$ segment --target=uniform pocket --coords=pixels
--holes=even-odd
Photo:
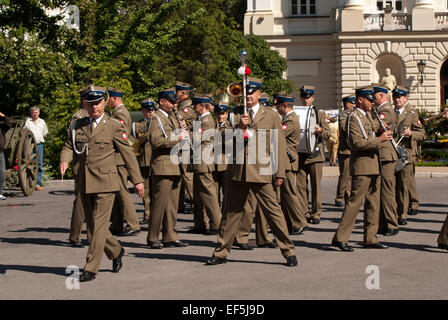
[[[102,173],[117,173],[118,171],[117,172],[117,167],[115,166],[106,166],[104,167],[99,167],[99,172]]]

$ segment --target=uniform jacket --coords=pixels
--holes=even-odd
[[[7,131],[12,127],[12,123],[9,117],[5,116],[6,117],[0,117],[0,152],[3,152],[5,148],[6,142],[6,138],[5,136]]]
[[[149,136],[142,144],[141,148],[142,152],[137,158],[140,167],[150,167],[151,163],[151,161],[152,149],[149,140]],[[134,123],[134,128],[137,136],[138,131],[139,132],[148,132],[148,127],[150,123],[150,121],[145,120],[147,119],[143,119],[139,121]],[[151,127],[153,124],[151,120],[151,122]],[[140,137],[135,138],[140,139],[141,135]],[[154,124],[157,125],[157,123]]]
[[[181,118],[185,121],[187,128],[188,131],[191,132],[193,128],[193,123],[196,119],[197,117],[196,113],[192,107],[191,106],[192,101],[189,99],[187,99],[180,102],[177,108],[178,113]]]
[[[320,141],[317,145],[317,149],[318,147],[319,151],[313,154],[309,155],[305,153],[300,153],[299,157],[303,157],[306,158],[305,162],[303,163],[308,164],[309,164],[317,162],[324,162],[325,160],[322,141],[329,138],[330,136],[330,132],[328,124],[330,122],[326,115],[324,111],[317,111],[316,114],[317,117],[316,122],[323,130],[321,134],[318,138]]]
[[[404,112],[398,116],[397,127],[396,132],[397,136],[394,140],[398,141],[402,134],[405,129],[403,128],[409,128],[412,132],[411,137],[404,137],[400,143],[401,147],[402,146],[408,151],[409,155],[409,163],[416,161],[417,151],[418,146],[416,142],[426,139],[426,133],[419,119],[418,120],[418,115],[414,108],[406,104]]]
[[[386,102],[381,105],[377,107],[377,111],[378,115],[383,122],[389,126],[389,130],[394,131],[398,120],[397,115],[394,109],[389,102]],[[398,160],[398,156],[391,142],[386,142],[381,144],[381,147],[379,151],[380,157],[380,161],[393,161]],[[373,111],[372,114],[373,116]]]
[[[131,130],[132,122],[130,114],[126,107],[122,104],[114,108],[113,114],[112,118],[116,119],[122,123],[124,127],[127,136],[131,135]],[[124,161],[119,153],[116,154],[117,158],[117,165],[124,165]]]
[[[297,150],[300,140],[300,125],[298,117],[295,112],[292,112],[282,118],[282,127],[286,142],[287,148],[290,155],[296,160],[291,163],[288,156],[286,155],[287,162],[286,163],[286,171],[298,171],[299,156]]]
[[[379,158],[379,150],[381,146],[380,138],[376,136],[376,132],[378,129],[378,124],[373,121],[375,120],[369,120],[367,116],[363,114],[360,110],[356,109],[348,118],[348,145],[351,151],[351,159],[350,157],[351,171],[352,175],[380,175]]]
[[[86,109],[82,108],[81,108],[72,116],[68,130],[68,135],[66,136],[70,136],[71,132],[72,125],[75,120],[81,119],[85,117],[89,117],[88,111]],[[73,155],[72,164],[73,168],[77,165],[78,160],[79,162],[79,158],[78,154],[74,153]],[[77,175],[73,169],[73,173],[75,179],[76,179]]]
[[[262,129],[266,129],[266,142],[265,146],[262,146],[262,150],[258,150],[258,147],[255,155],[252,154],[255,158],[254,164],[248,164],[248,143],[244,142],[244,163],[242,164],[234,163],[229,170],[229,176],[232,180],[245,182],[260,183],[273,183],[273,175],[278,178],[285,178],[286,158],[286,153],[281,150],[286,150],[286,142],[282,130],[280,119],[278,113],[269,108],[264,107],[260,105],[259,109],[254,118],[250,123],[248,128],[253,130],[253,137],[249,137],[249,139],[254,139],[257,135],[258,131]],[[273,172],[275,167],[272,163],[272,159],[265,164],[260,162],[259,154],[260,152],[263,158],[270,158],[270,139],[271,134],[270,129],[275,129],[277,134],[277,150],[273,149],[277,152],[277,172]],[[275,155],[272,156],[275,160]],[[237,125],[238,123],[233,124]]]
[[[215,141],[216,145],[219,141],[220,143],[216,147],[217,149],[222,150],[221,159],[221,164],[218,164],[216,159],[215,162],[215,171],[220,171],[218,172],[226,171],[228,166],[228,163],[226,163],[225,154],[225,130],[231,128],[230,124],[228,120],[225,121],[221,123],[216,122],[216,128],[219,132],[221,135],[221,140],[216,139]],[[219,154],[215,153],[215,158],[219,156]]]
[[[215,125],[214,120],[210,113],[201,117],[200,121],[201,125],[199,129],[195,132],[193,132],[194,137],[192,138],[200,142],[200,146],[197,142],[197,148],[200,149],[201,163],[197,164],[193,163],[193,171],[199,173],[207,173],[215,171],[215,165],[213,147],[214,142],[213,137],[207,137],[204,139],[203,133],[210,129],[214,129]],[[208,146],[209,149],[211,147],[210,153],[206,152],[210,158],[206,162],[203,156],[203,150]],[[196,142],[194,142],[194,146],[196,147]],[[212,163],[206,163],[210,160]],[[199,157],[199,150],[197,154]],[[195,161],[194,157],[192,161]]]
[[[73,164],[73,172],[78,180],[76,186],[80,188],[79,192],[86,193],[101,193],[119,191],[119,179],[116,161],[116,152],[120,153],[123,159],[132,181],[135,184],[143,182],[135,155],[127,140],[127,136],[121,123],[105,114],[97,126],[91,133],[90,131],[90,117],[85,117],[74,121],[70,126],[68,139],[61,152],[60,160],[68,163],[72,161],[75,153],[74,148],[80,152],[84,150],[82,154],[77,155],[78,161]]]
[[[180,164],[172,163],[170,156],[171,149],[179,144],[176,133],[175,135],[174,132],[178,127],[176,124],[177,120],[175,118],[174,113],[169,114],[167,118],[159,108],[154,114],[149,133],[149,137],[152,149],[151,168],[152,175],[162,175],[177,176],[181,175]]]
[[[347,141],[347,122],[348,116],[344,115],[345,116],[340,116],[338,121],[339,129],[339,137],[338,154],[340,155],[344,155],[349,156],[350,154],[350,149],[348,148]]]

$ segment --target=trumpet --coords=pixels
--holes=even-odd
[[[227,86],[227,92],[230,96],[234,98],[242,96],[243,89],[241,83],[239,82],[233,82]]]

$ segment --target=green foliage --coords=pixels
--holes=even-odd
[[[281,79],[287,62],[261,38],[253,35],[244,36],[242,29],[246,2],[242,0],[121,0],[80,0],[68,1],[60,0],[4,1],[0,1],[0,49],[3,53],[0,59],[0,90],[4,98],[0,104],[0,108],[8,114],[27,114],[27,107],[38,104],[42,110],[41,116],[46,120],[50,131],[46,145],[46,161],[49,165],[51,174],[57,177],[60,150],[65,142],[70,118],[79,108],[78,90],[91,83],[120,88],[125,92],[124,101],[130,110],[139,110],[138,101],[148,97],[155,98],[159,90],[173,86],[176,80],[190,83],[200,92],[205,92],[207,77],[209,94],[241,78],[236,74],[240,64],[238,55],[242,48],[250,54],[247,63],[252,72],[251,76],[263,78],[263,91],[270,94],[277,91],[292,92],[295,88],[292,82]],[[56,25],[61,16],[47,17],[44,9],[64,6],[70,4],[77,5],[80,11],[80,31]],[[207,76],[202,54],[205,49],[211,53]]]
[[[427,138],[429,140],[438,140],[438,136],[445,135],[443,134],[448,133],[448,121],[444,118],[438,117],[437,114],[432,113],[428,113],[428,112],[424,110],[422,111],[418,111],[419,118],[422,123],[424,128],[426,132]],[[440,106],[440,113],[441,111],[448,106]]]

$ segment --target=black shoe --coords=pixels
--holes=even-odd
[[[96,278],[96,274],[88,271],[82,271],[84,272],[80,275],[79,280],[81,282],[85,282],[93,280]]]
[[[335,201],[335,206],[338,207],[344,207],[344,204],[341,202]]]
[[[123,266],[122,259],[123,256],[125,251],[124,248],[121,248],[120,254],[114,259],[113,260],[113,267],[112,272],[116,273],[120,272],[119,271],[122,267]]]
[[[167,248],[172,247],[185,247],[189,245],[190,244],[182,242],[178,240],[176,241],[169,242],[165,242],[164,241],[163,246]]]
[[[242,250],[253,250],[253,247],[251,246],[247,243],[243,243],[236,245]]]
[[[311,217],[306,217],[307,222],[310,223],[311,221]]]
[[[399,233],[399,229],[395,229],[387,228],[383,234],[385,236],[391,236],[395,235]]]
[[[377,244],[373,244],[363,245],[364,248],[383,249],[387,249],[388,247],[387,245],[380,243],[375,243]]]
[[[319,224],[320,223],[320,219],[318,218],[311,218],[310,223],[315,224]]]
[[[277,243],[273,242],[269,242],[264,244],[258,245],[256,246],[259,248],[276,248],[278,247]]]
[[[407,223],[406,219],[398,218],[398,224],[401,225],[407,225]]]
[[[218,234],[218,230],[216,229],[210,229],[206,231],[205,230],[204,235],[216,235]]]
[[[148,241],[147,244],[151,249],[162,249],[164,246],[161,244],[163,243],[157,242]]]
[[[333,240],[331,244],[333,246],[338,247],[341,251],[348,252],[352,252],[353,250],[353,248],[351,247],[346,243],[338,241]]]
[[[293,266],[297,266],[298,264],[298,262],[296,256],[291,256],[287,257],[286,267],[287,266],[291,267]]]
[[[123,231],[116,236],[127,236],[136,235],[140,233],[140,230],[132,230],[132,229],[128,224]]]
[[[217,257],[213,256],[212,258],[206,261],[206,265],[214,265],[223,264],[227,262],[226,259],[224,259]]]
[[[69,245],[72,247],[78,248],[82,248],[85,246],[81,243],[83,242],[77,242],[70,240],[69,241]]]
[[[302,227],[300,228],[293,228],[291,232],[288,234],[293,235],[298,235],[302,233],[303,233],[304,230],[308,228],[306,227]]]
[[[418,213],[418,209],[410,208],[408,211],[408,215],[417,215]]]
[[[138,223],[141,225],[147,225],[149,222],[149,220],[145,218],[144,218]]]
[[[206,234],[204,233],[208,230],[204,229],[194,228],[193,229],[189,229],[187,232],[187,233],[200,234]]]
[[[443,249],[448,250],[448,245],[440,243],[438,243],[438,248],[439,248]]]

